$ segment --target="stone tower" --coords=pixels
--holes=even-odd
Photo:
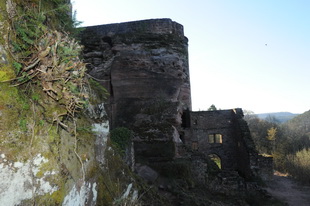
[[[147,20],[115,24],[87,27],[82,35],[82,44],[85,45],[84,55],[85,59],[89,64],[89,75],[103,85],[108,91],[110,95],[107,105],[112,129],[118,127],[129,127],[135,132],[134,146],[136,159],[139,161],[162,161],[173,159],[177,153],[176,149],[176,145],[181,141],[179,132],[182,124],[182,116],[185,111],[191,110],[190,81],[188,63],[188,41],[183,32],[183,26],[169,19],[153,19]]]

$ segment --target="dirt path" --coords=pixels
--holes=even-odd
[[[297,183],[291,178],[285,175],[278,172],[276,172],[273,177],[273,181],[272,179],[268,184],[268,188],[265,189],[271,194],[271,195],[280,200],[284,202],[288,203],[289,206],[310,206],[310,187],[308,186],[303,186]]]

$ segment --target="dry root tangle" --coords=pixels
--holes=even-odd
[[[68,35],[55,31],[51,31],[40,38],[39,44],[36,48],[37,52],[33,54],[29,60],[23,62],[22,68],[15,82],[14,87],[30,81],[38,83],[41,85],[43,91],[52,99],[65,106],[68,113],[68,115],[74,116],[75,113],[84,107],[88,100],[88,96],[85,90],[86,81],[84,77],[86,68],[85,64],[80,60],[78,56],[82,48],[75,40],[68,37]]]

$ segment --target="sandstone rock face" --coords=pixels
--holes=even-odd
[[[111,129],[122,126],[131,128],[135,133],[135,152],[137,159],[158,160],[174,158],[176,145],[179,140],[178,128],[181,128],[181,117],[185,109],[191,109],[190,85],[187,48],[187,39],[183,33],[183,26],[168,19],[155,19],[141,21],[107,25],[87,27],[82,35],[82,44],[85,45],[84,55],[85,59],[89,63],[89,75],[95,79],[108,89],[110,95],[108,107],[109,106]]]

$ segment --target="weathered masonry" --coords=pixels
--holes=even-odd
[[[221,160],[221,170],[234,171],[245,177],[251,176],[251,167],[256,161],[257,157],[251,137],[241,109],[195,112],[191,111],[191,101],[187,46],[187,39],[184,35],[182,25],[167,19],[153,19],[133,22],[87,27],[82,36],[82,44],[85,45],[84,56],[89,65],[89,75],[109,90],[110,96],[106,105],[109,112],[111,128],[127,127],[134,131],[135,135],[134,142],[134,156],[136,162],[148,165],[172,161],[182,158],[190,158],[192,153],[199,152],[205,156],[216,157]]]
[[[229,110],[205,111],[193,112],[189,112],[188,118],[183,120],[186,122],[183,125],[183,138],[182,136],[183,143],[194,150],[198,151],[213,158],[218,157],[221,164],[221,169],[231,171],[238,171],[239,174],[246,177],[251,174],[250,167],[250,156],[255,154],[254,146],[249,133],[246,123],[243,119],[243,113],[241,109],[233,109]]]
[[[146,162],[171,160],[175,157],[179,136],[183,110],[191,110],[190,82],[189,75],[187,45],[187,39],[183,33],[183,26],[168,19],[156,19],[116,24],[88,27],[83,31],[82,42],[85,45],[84,56],[89,65],[89,75],[95,79],[108,89],[110,96],[107,105],[110,115],[111,128],[122,127],[127,127],[132,129],[135,133],[135,142],[134,147],[136,160]]]

